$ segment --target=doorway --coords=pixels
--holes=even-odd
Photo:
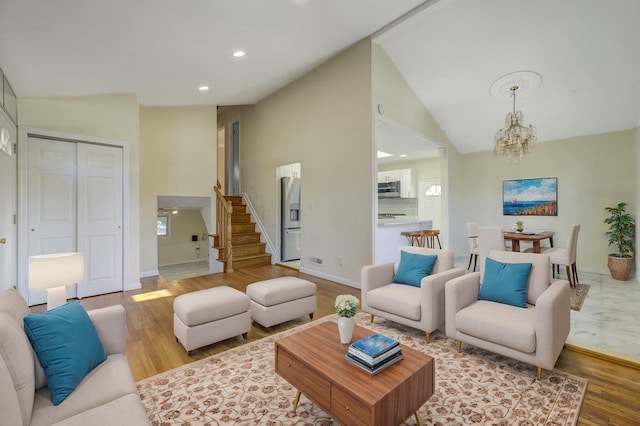
[[[16,141],[16,127],[9,119],[0,107],[0,227],[0,292],[16,284],[16,239],[17,235],[15,223],[16,201],[16,157],[13,152],[13,148]]]
[[[440,180],[424,180],[419,182],[418,197],[418,205],[419,219],[422,220],[432,219],[432,229],[436,229],[440,230],[442,225],[441,216],[442,207],[441,202],[441,184]]]
[[[227,184],[225,194],[236,195],[240,195],[240,166],[239,162],[240,140],[240,126],[239,119],[235,119],[228,124],[228,132],[226,148],[226,168]]]

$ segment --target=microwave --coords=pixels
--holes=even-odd
[[[400,187],[400,181],[395,181],[391,182],[378,182],[378,198],[398,198],[401,196]]]

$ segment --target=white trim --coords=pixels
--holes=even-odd
[[[319,271],[303,267],[300,267],[299,272],[302,273],[321,278],[342,284],[353,288],[360,289],[361,287],[360,283],[353,281],[345,279],[341,277],[336,276],[320,272]]]
[[[195,259],[182,261],[170,263],[166,263],[164,264],[158,265],[158,267],[162,267],[179,265],[192,263],[201,262],[209,262],[208,258],[198,258],[200,259]]]
[[[123,149],[123,222],[122,226],[123,234],[123,291],[133,290],[141,288],[141,282],[131,282],[131,266],[129,262],[131,250],[130,236],[131,232],[130,225],[131,221],[130,200],[130,145],[128,141],[123,141],[28,127],[18,127],[18,174],[18,242],[18,278],[17,283],[18,289],[24,298],[28,301],[28,290],[26,265],[28,265],[28,247],[26,243],[28,239],[27,184],[28,167],[26,155],[27,151],[27,141],[29,137],[40,137],[57,140],[70,141],[78,143],[90,143],[118,147]]]
[[[150,271],[140,272],[140,277],[141,279],[144,278],[156,276],[159,276],[159,271],[157,270],[154,270]],[[141,284],[139,283],[138,283],[139,285]],[[138,288],[140,288],[139,286]]]
[[[271,264],[275,264],[276,260],[274,254],[276,253],[275,248],[267,233],[265,228],[260,218],[257,214],[247,194],[246,193],[242,193],[243,202],[245,203],[249,212],[252,216],[252,218],[255,222],[257,227],[261,234],[261,241],[266,242],[266,250],[271,256]]]

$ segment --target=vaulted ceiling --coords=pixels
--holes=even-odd
[[[92,2],[81,0],[0,0],[0,64],[19,97],[72,96],[111,93],[136,93],[142,105],[248,104],[257,102],[368,35],[375,34],[374,42],[379,43],[459,151],[465,153],[491,149],[495,131],[501,126],[512,103],[490,97],[489,88],[497,78],[514,71],[535,71],[543,78],[538,91],[516,102],[527,122],[537,126],[540,141],[635,128],[640,118],[640,2],[636,0],[441,0],[437,1],[409,0],[188,0],[151,0]],[[247,54],[237,59],[231,54],[240,49]],[[210,86],[207,92],[199,92],[199,86]]]

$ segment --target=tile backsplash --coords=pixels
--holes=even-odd
[[[402,214],[406,216],[411,216],[418,217],[418,198],[378,198],[378,214]]]

